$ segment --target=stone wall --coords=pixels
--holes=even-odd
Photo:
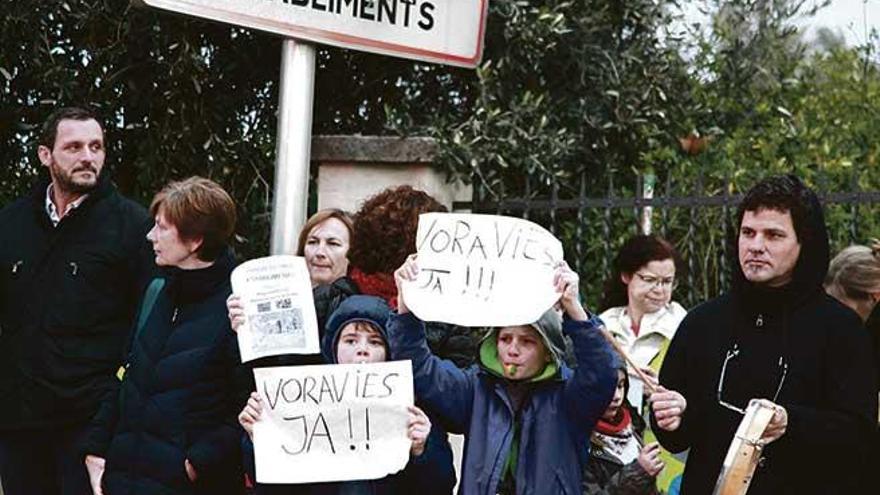
[[[445,174],[433,168],[432,164],[436,151],[436,143],[432,138],[416,137],[407,138],[376,136],[315,136],[312,141],[311,160],[318,163],[317,197],[319,209],[330,207],[340,208],[353,212],[357,210],[364,199],[388,187],[406,184],[425,191],[452,210],[453,201],[471,201],[471,187],[460,183],[447,183]]]

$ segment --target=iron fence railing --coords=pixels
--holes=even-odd
[[[687,269],[681,276],[675,299],[690,307],[716,295],[729,287],[731,257],[730,248],[733,217],[743,193],[755,180],[708,177],[698,174],[691,181],[675,180],[671,172],[658,182],[645,175],[608,173],[603,182],[585,172],[573,180],[539,183],[535,178],[525,177],[514,184],[500,183],[490,188],[476,180],[472,201],[455,202],[454,209],[521,217],[543,225],[563,241],[569,263],[580,273],[588,303],[595,305],[601,299],[602,285],[610,273],[616,252],[625,239],[648,228],[673,242],[681,253]],[[845,180],[820,173],[810,178],[825,206],[827,222],[834,252],[851,243],[865,243],[871,237],[880,236],[880,190],[860,190],[858,180]]]

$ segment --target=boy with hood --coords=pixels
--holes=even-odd
[[[641,439],[646,424],[627,401],[629,382],[626,364],[621,360],[617,360],[617,385],[611,402],[597,423],[590,440],[590,460],[584,472],[583,495],[654,495],[658,493],[656,487],[656,476],[666,467],[660,457],[659,443],[655,442],[644,444]]]
[[[684,474],[681,494],[711,494],[736,429],[750,400],[762,400],[776,411],[762,438],[762,457],[749,488],[749,495],[860,493],[854,469],[858,469],[865,441],[871,437],[877,416],[877,398],[870,342],[856,314],[826,294],[821,286],[828,266],[829,246],[822,208],[815,193],[793,175],[769,177],[754,186],[745,196],[738,209],[733,286],[730,292],[697,307],[683,320],[670,346],[660,373],[661,390],[651,395],[653,429],[663,446],[674,453],[691,448]]]
[[[616,379],[611,348],[599,330],[601,320],[589,316],[578,300],[578,276],[563,263],[557,270],[553,283],[560,296],[559,303],[567,317],[565,322],[553,308],[532,324],[491,329],[479,347],[479,364],[463,370],[431,354],[426,342],[424,323],[408,311],[403,292],[398,290],[398,314],[391,317],[388,324],[390,346],[395,359],[412,359],[416,395],[424,406],[452,431],[465,434],[465,442],[459,493],[468,495],[571,494],[580,492],[582,470],[587,460],[587,444],[590,431],[612,397]],[[416,280],[419,269],[413,254],[394,274],[398,288],[407,280]],[[572,339],[578,369],[574,372],[563,363],[564,346],[563,331]]]
[[[257,495],[288,495],[292,494],[325,495],[403,495],[417,493],[424,495],[449,495],[456,482],[451,450],[444,431],[435,425],[419,407],[410,406],[408,435],[412,442],[410,461],[402,471],[377,480],[352,481],[299,485],[257,485]],[[392,311],[383,299],[373,296],[353,295],[343,301],[328,319],[321,348],[326,364],[376,363],[388,360],[389,355],[386,322]],[[259,420],[262,409],[259,395],[253,392],[238,419],[252,441],[253,423]],[[253,460],[252,443],[246,442],[251,451],[246,454],[246,458]],[[253,465],[248,465],[249,474],[254,477]]]

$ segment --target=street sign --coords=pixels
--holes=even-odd
[[[488,0],[135,0],[152,7],[279,34],[291,38],[411,59],[473,68],[479,64],[482,54]]]

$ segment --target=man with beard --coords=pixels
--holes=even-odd
[[[733,290],[694,309],[683,320],[671,344],[660,373],[661,390],[651,395],[654,429],[662,445],[674,453],[690,448],[681,494],[712,494],[726,453],[750,400],[763,400],[776,411],[761,439],[763,460],[757,465],[749,495],[861,493],[857,485],[866,441],[870,440],[878,410],[871,344],[856,314],[823,292],[822,284],[829,263],[829,246],[822,208],[816,195],[797,178],[791,175],[770,177],[751,188],[738,208]]]
[[[118,194],[104,170],[105,146],[102,126],[90,111],[79,108],[64,108],[54,113],[43,126],[37,155],[48,171],[29,194],[0,209],[0,362],[0,395],[4,403],[0,411],[0,477],[6,495],[45,494],[83,495],[91,492],[79,443],[84,430],[115,377],[142,286],[152,266],[150,249],[145,237],[150,222],[144,208]]]

